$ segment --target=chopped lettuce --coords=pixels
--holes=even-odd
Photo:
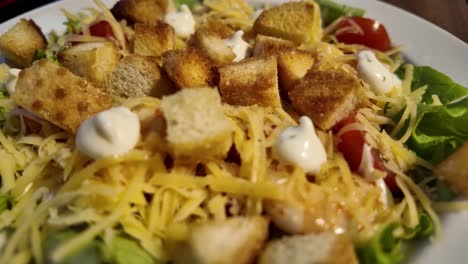
[[[3,126],[3,122],[5,121],[6,116],[6,112],[10,111],[4,107],[0,107],[0,126]],[[9,98],[9,97],[6,92],[4,92],[0,91],[0,100]]]
[[[415,66],[414,69],[413,81],[411,87],[413,90],[427,84],[427,88],[422,100],[418,105],[418,114],[415,127],[406,145],[420,156],[433,164],[436,164],[445,159],[463,144],[464,141],[468,140],[468,89],[454,82],[447,76],[427,66]],[[437,95],[443,105],[433,105],[432,95]],[[397,73],[401,78],[404,73],[402,68]]]
[[[78,231],[69,230],[65,230],[53,234],[47,238],[44,244],[44,255],[46,264],[96,264],[103,263],[104,261],[101,254],[102,248],[102,242],[95,240],[89,243],[75,252],[68,256],[63,260],[59,262],[53,261],[51,257],[56,248],[63,243],[69,240],[78,235]]]
[[[154,258],[146,251],[134,240],[119,236],[118,236],[113,239],[111,249],[111,263],[120,264],[157,264],[164,263]]]
[[[66,27],[66,34],[70,34],[74,33],[75,34],[80,32],[80,21],[78,20],[68,19],[67,21],[63,23]]]
[[[34,56],[34,60],[38,60],[46,57],[46,54],[44,49],[37,49]]]
[[[423,187],[426,192],[433,201],[449,201],[455,199],[456,195],[441,179],[441,178],[436,175],[434,171],[421,167],[416,167],[408,173],[414,181],[415,183],[419,184],[425,182]],[[426,178],[433,178],[433,180],[427,181]]]
[[[359,258],[361,264],[389,264],[400,263],[404,259],[404,255],[401,242],[395,238],[394,234],[394,230],[400,226],[396,223],[392,223],[384,227],[376,237],[364,245],[357,247],[357,254]]]
[[[348,15],[353,16],[363,16],[366,10],[359,8],[357,8],[338,3],[330,0],[316,0],[320,7],[322,19],[322,21],[325,26],[331,23],[340,17]]]
[[[174,0],[175,5],[178,7],[179,7],[184,4],[188,6],[190,8],[191,8],[196,5],[202,3],[202,0]]]
[[[109,246],[99,239],[95,239],[75,252],[68,256],[63,260],[59,262],[54,262],[51,257],[53,253],[58,246],[78,235],[80,232],[70,229],[54,233],[45,240],[44,247],[45,264],[96,264],[100,263],[119,264],[155,264],[164,263],[154,258],[135,241],[129,238],[122,236],[115,236]]]
[[[4,194],[5,195],[0,195],[0,213],[1,213],[6,210],[10,210],[13,206],[14,205],[14,201],[13,199],[10,195]]]
[[[410,243],[412,243],[417,239],[423,239],[433,234],[434,228],[432,221],[428,215],[423,211],[419,216],[420,225],[413,229],[404,228],[399,223],[391,223],[383,227],[383,228],[376,237],[364,244],[358,246],[356,249],[357,254],[361,264],[394,264],[401,263],[407,255]],[[402,229],[406,231],[402,236],[396,237],[397,229]]]

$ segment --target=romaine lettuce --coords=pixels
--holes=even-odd
[[[78,232],[73,230],[65,230],[53,234],[47,238],[44,244],[44,251],[45,263],[48,264],[99,264],[104,262],[103,258],[101,253],[102,243],[96,240],[89,243],[85,246],[68,256],[63,260],[59,262],[53,261],[51,257],[56,248],[63,243],[69,240],[78,235]]]
[[[357,8],[338,3],[330,0],[316,0],[320,7],[322,22],[325,26],[331,23],[340,17],[348,15],[353,16],[363,16],[366,10],[359,8]]]
[[[164,262],[159,261],[154,258],[147,252],[135,241],[124,237],[119,236],[114,238],[112,242],[111,250],[112,258],[111,263],[120,264],[158,264]]]
[[[408,252],[411,248],[409,245],[414,242],[414,240],[427,238],[434,233],[434,227],[432,221],[428,215],[424,212],[419,213],[419,224],[416,228],[410,229],[404,227],[397,223],[391,223],[383,227],[377,236],[364,244],[357,246],[356,251],[361,264],[396,264],[402,262],[408,254]],[[404,229],[404,235],[396,238],[395,234],[396,229]]]
[[[5,194],[4,195],[0,195],[0,213],[4,212],[3,211],[11,209],[13,206],[14,202],[13,198],[9,195]]]
[[[468,89],[454,82],[447,76],[427,66],[415,66],[411,88],[416,89],[424,85],[428,86],[420,104],[418,104],[418,114],[415,128],[406,144],[409,148],[417,153],[421,157],[435,164],[445,159],[459,147],[468,139]],[[438,95],[442,105],[432,105],[432,95]],[[397,73],[400,77],[404,74],[401,68]]]
[[[175,5],[178,7],[179,7],[184,4],[188,6],[190,8],[191,8],[196,5],[202,3],[202,0],[174,0]]]
[[[101,263],[118,264],[156,264],[163,263],[153,257],[147,252],[135,241],[129,238],[122,236],[117,236],[113,238],[111,243],[108,247],[102,240],[96,238],[75,252],[68,256],[63,260],[59,262],[54,262],[51,257],[55,249],[61,244],[73,238],[79,234],[79,232],[72,229],[68,229],[54,233],[47,238],[44,244],[44,249],[45,263],[48,264],[97,264]]]

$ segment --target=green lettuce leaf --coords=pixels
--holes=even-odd
[[[408,252],[411,248],[411,244],[415,242],[415,240],[426,238],[433,234],[434,230],[433,222],[426,212],[421,212],[419,215],[419,224],[416,228],[410,229],[402,227],[399,223],[391,223],[383,227],[379,234],[367,243],[357,246],[356,251],[361,264],[395,264],[400,263],[408,256]],[[403,236],[399,237],[395,237],[395,229],[403,228],[405,231]]]
[[[445,159],[463,144],[464,141],[468,140],[468,89],[454,82],[447,76],[427,66],[415,66],[414,69],[413,81],[411,87],[414,90],[424,85],[428,86],[420,104],[418,104],[418,115],[415,128],[406,144],[409,148],[417,153],[421,157],[427,160],[433,164],[436,164]],[[437,94],[443,105],[438,106],[432,105],[432,95]],[[397,73],[401,78],[404,73],[403,69],[399,69]]]
[[[420,184],[424,181],[424,186],[433,191],[426,192],[429,196],[431,200],[436,201],[449,201],[453,200],[456,196],[456,194],[442,181],[440,177],[435,174],[435,172],[426,168],[418,166],[407,173],[413,179],[415,183]],[[428,178],[434,178],[430,181],[425,180]]]
[[[153,257],[146,251],[134,240],[127,238],[118,236],[113,239],[111,251],[112,259],[111,263],[120,264],[158,264],[164,262],[157,260]]]
[[[3,126],[3,122],[5,121],[6,117],[6,112],[8,112],[8,109],[4,108],[5,107],[0,107],[0,126]],[[7,99],[8,97],[7,93],[5,92],[1,92],[0,90],[0,100],[3,99]]]
[[[373,239],[364,245],[358,247],[356,251],[361,264],[393,264],[400,263],[404,259],[404,255],[401,242],[393,236],[393,231],[400,226],[396,223],[391,223],[382,229],[382,231]]]
[[[202,0],[174,0],[175,5],[178,7],[179,7],[184,4],[188,6],[190,8],[191,8],[196,5],[202,3]]]
[[[59,262],[52,261],[52,255],[56,248],[61,244],[69,240],[78,235],[78,231],[69,230],[65,230],[53,234],[47,238],[44,244],[44,251],[45,263],[48,264],[99,264],[104,262],[101,252],[102,250],[102,242],[94,240],[83,247],[74,252],[63,260]]]
[[[14,202],[13,198],[9,195],[3,194],[5,195],[0,195],[0,213],[4,212],[3,211],[12,209]]]
[[[316,0],[320,7],[322,22],[325,26],[328,25],[337,19],[342,16],[348,15],[353,16],[363,16],[366,10],[359,8],[357,8],[338,3],[330,0]]]

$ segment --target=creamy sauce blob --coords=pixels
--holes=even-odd
[[[363,147],[361,163],[360,164],[358,170],[364,177],[366,179],[369,181],[372,181],[376,179],[374,175],[374,170],[375,172],[374,165],[374,161],[371,150],[373,148],[369,145],[364,143]]]
[[[394,89],[401,89],[402,85],[402,81],[396,76],[383,64],[378,60],[373,52],[368,50],[358,52],[357,56],[358,60],[357,69],[361,78],[367,83],[369,84],[371,88],[376,94],[381,95],[390,93]]]
[[[391,192],[387,186],[383,178],[382,178],[378,180],[374,183],[381,189],[381,194],[379,198],[383,205],[387,208],[393,205],[393,197]]]
[[[300,167],[307,173],[318,173],[325,162],[327,158],[325,149],[316,134],[312,121],[307,116],[302,116],[299,120],[299,125],[286,128],[280,135],[277,140],[275,146],[276,151],[279,157],[286,162]]]
[[[9,95],[13,95],[13,94],[15,91],[18,78],[21,71],[21,69],[17,69],[13,68],[8,71],[8,79],[6,85],[6,91],[7,91]]]
[[[123,107],[114,107],[96,114],[82,123],[78,130],[76,138],[76,146],[79,151],[95,159],[110,156],[123,154],[134,148],[138,141],[140,136],[140,122],[138,116],[127,108]]]
[[[368,144],[364,144],[363,146],[362,159],[358,170],[364,177],[367,181],[372,182],[381,190],[381,194],[379,198],[382,203],[385,207],[389,207],[393,204],[393,200],[391,192],[388,188],[383,178],[375,174],[376,170],[374,167],[374,159],[372,155],[372,147]]]
[[[177,35],[183,38],[189,38],[195,31],[195,20],[188,6],[186,5],[180,5],[180,11],[175,11],[167,13],[164,18],[164,22],[170,25],[174,28],[176,35]]]
[[[234,33],[231,37],[231,38],[225,40],[225,44],[229,46],[232,49],[236,56],[234,60],[232,61],[236,62],[240,61],[246,57],[249,46],[249,44],[245,41],[244,41],[242,37],[244,33],[242,30],[239,30]]]

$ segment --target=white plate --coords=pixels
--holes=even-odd
[[[445,73],[464,86],[468,86],[468,45],[442,29],[416,16],[397,8],[375,0],[338,0],[341,2],[366,9],[366,16],[380,20],[386,27],[394,44],[405,44],[405,56],[414,64],[431,66]],[[419,264],[438,263],[449,263],[454,264],[468,263],[468,211],[450,214],[444,217],[444,234],[441,240],[426,246],[415,254],[410,262]],[[92,0],[62,0],[21,15],[0,25],[0,34],[4,32],[21,18],[33,18],[45,33],[53,29],[60,30],[66,28],[61,24],[65,19],[59,8],[65,8],[72,13],[93,5]],[[103,2],[111,6],[117,0],[103,0]],[[269,0],[251,0],[255,2],[264,2]],[[270,0],[270,2],[282,2],[285,0]]]

